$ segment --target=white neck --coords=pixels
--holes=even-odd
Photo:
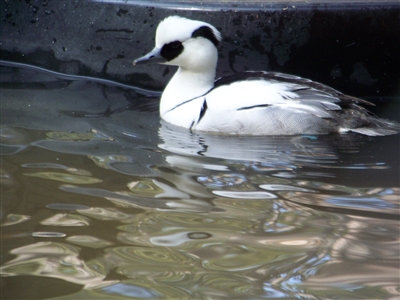
[[[215,75],[218,56],[217,49],[209,40],[202,38],[188,39],[184,44],[185,49],[184,52],[175,59],[166,64],[179,66],[179,68],[166,87],[162,95],[160,106],[160,113],[162,118],[166,112],[187,101],[205,94],[214,86]],[[193,112],[197,114],[199,112]]]
[[[168,84],[163,92],[161,99],[160,106],[160,112],[161,116],[178,105],[183,103],[187,101],[200,96],[206,93],[214,86],[215,72],[215,68],[210,68],[206,71],[200,72],[195,72],[179,67],[179,68]]]

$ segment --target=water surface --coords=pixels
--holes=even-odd
[[[399,296],[399,135],[372,138],[354,134],[318,136],[274,137],[225,137],[191,133],[159,122],[156,93],[80,78],[74,79],[25,69],[1,67],[1,112],[1,219],[2,223],[1,290],[3,299],[141,299],[145,298],[192,299],[296,298],[303,299],[394,299]],[[398,104],[394,98],[377,111],[381,116],[398,119]]]

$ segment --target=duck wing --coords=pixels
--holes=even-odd
[[[350,106],[361,103],[373,105],[366,101],[346,95],[325,85],[306,79],[296,76],[286,74],[271,72],[259,72],[243,72],[230,75],[217,80],[213,89],[205,95],[208,108],[214,111],[238,111],[256,109],[264,107],[275,106],[294,113],[307,113],[312,114],[320,118],[332,118],[332,111],[339,111]]]
[[[247,128],[246,133],[274,134],[319,133],[353,131],[369,135],[380,135],[391,134],[398,129],[398,125],[372,117],[369,112],[357,104],[372,105],[374,104],[342,93],[325,85],[301,77],[280,73],[259,71],[261,72],[242,72],[223,77],[217,80],[214,87],[206,94],[201,97],[203,105],[195,126],[200,130],[242,133]]]
[[[216,80],[213,90],[225,86],[231,86],[232,84],[259,81],[264,81],[269,83],[278,87],[277,91],[283,87],[286,92],[291,92],[298,95],[284,93],[282,98],[300,101],[314,100],[325,101],[339,104],[337,105],[345,106],[353,104],[360,104],[373,106],[373,103],[354,97],[344,94],[339,91],[328,86],[302,77],[278,72],[254,71],[246,71],[237,73],[222,77]]]

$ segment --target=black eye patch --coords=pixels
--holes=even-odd
[[[199,28],[192,33],[192,37],[194,38],[198,37],[202,37],[207,39],[211,41],[216,47],[218,46],[219,42],[218,38],[216,37],[213,31],[210,27],[206,26],[203,26]]]
[[[173,41],[173,42],[166,44],[162,47],[161,52],[161,56],[167,60],[168,61],[170,61],[179,56],[182,52],[184,48],[181,42],[179,41]]]

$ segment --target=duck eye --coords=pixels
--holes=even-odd
[[[161,56],[165,58],[168,61],[172,60],[178,56],[180,55],[184,48],[181,42],[179,41],[173,41],[173,42],[166,44],[162,47],[161,52]]]

